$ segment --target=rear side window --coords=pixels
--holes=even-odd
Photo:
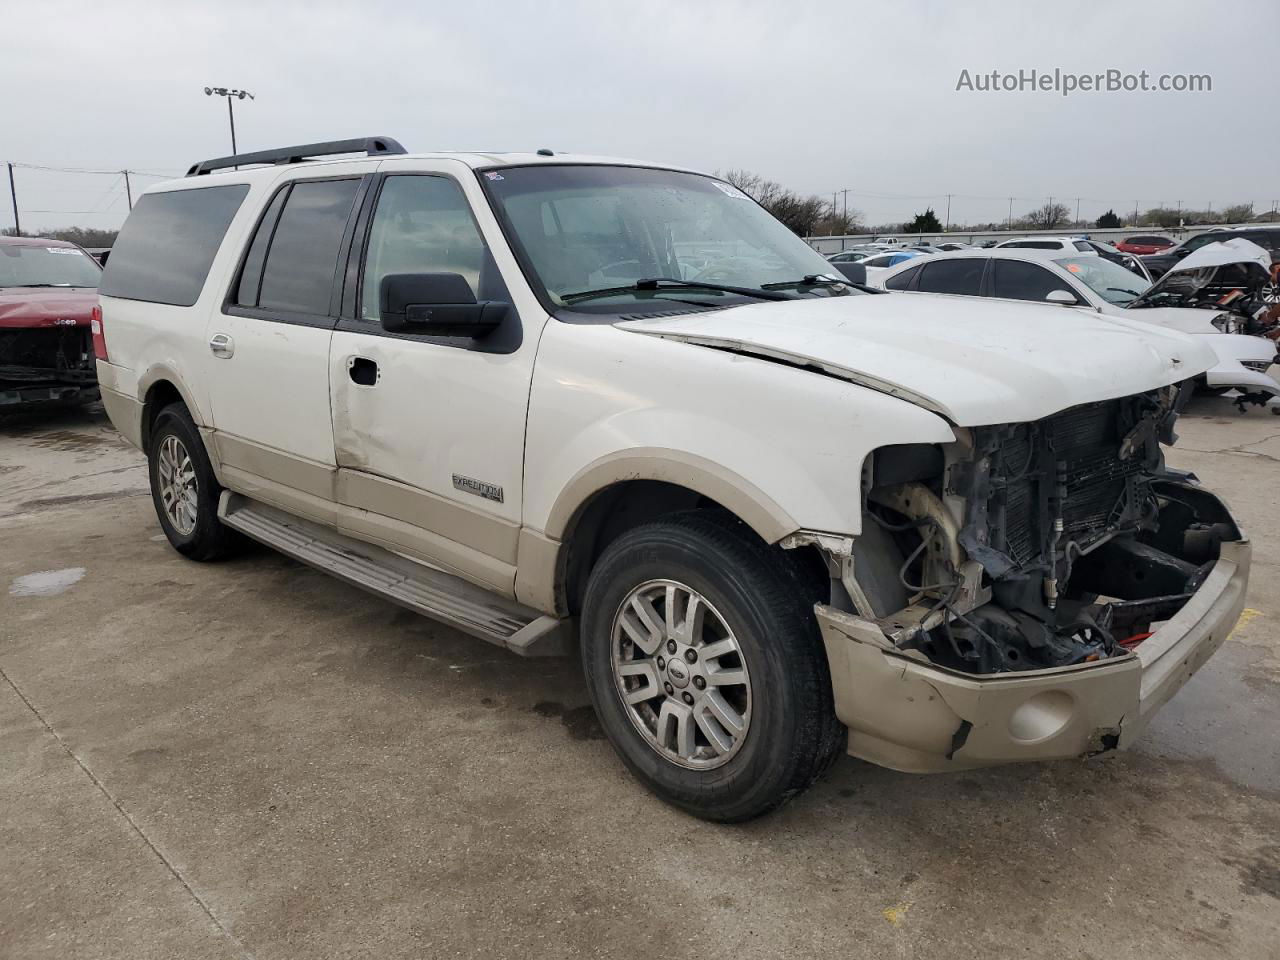
[[[1036,249],[1058,250],[1062,248],[1061,242],[1054,241],[1025,240],[1027,241],[1016,241],[1004,244],[1002,245],[1007,248]]]
[[[273,200],[250,245],[237,290],[237,304],[269,311],[317,316],[329,316],[338,255],[360,181],[355,179],[295,182]]]
[[[116,240],[102,278],[100,293],[105,296],[191,307],[199,297],[214,259],[228,227],[248,192],[248,185],[238,184],[147,194],[139,199]]]
[[[922,265],[922,273],[917,289],[922,292],[975,296],[979,295],[985,260],[981,258],[966,258],[962,259],[939,261]]]
[[[1280,230],[1271,230],[1269,231],[1259,231],[1242,234],[1244,238],[1260,246],[1264,249],[1274,254],[1280,252]]]
[[[1079,251],[1088,252],[1093,250],[1092,246],[1086,241],[1075,241],[1074,243],[1075,249]]]
[[[920,271],[921,267],[917,266],[904,270],[885,281],[885,288],[892,290],[906,290],[911,284],[913,280]]]
[[[1038,265],[1015,260],[996,260],[993,265],[993,273],[992,284],[994,297],[1001,298],[1034,301],[1044,301],[1050,292],[1057,290],[1069,290],[1069,285]]]

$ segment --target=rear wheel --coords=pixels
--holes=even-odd
[[[697,816],[716,821],[740,821],[764,814],[807,788],[840,753],[845,732],[834,715],[828,667],[812,611],[813,589],[788,556],[767,546],[744,525],[729,516],[696,511],[635,528],[610,545],[592,570],[583,607],[582,654],[591,695],[607,735],[632,773],[661,798]]]
[[[148,454],[150,482],[153,502],[163,531],[173,547],[188,558],[202,561],[219,559],[233,552],[240,542],[236,533],[223,525],[217,516],[218,500],[221,492],[197,429],[185,405],[176,402],[160,411],[152,427]]]

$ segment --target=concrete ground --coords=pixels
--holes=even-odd
[[[522,660],[443,628],[262,549],[226,564],[195,565],[169,549],[153,515],[142,457],[118,438],[99,411],[0,421],[0,958],[590,957],[781,957],[1276,957],[1280,938],[1280,641],[1279,419],[1257,408],[1241,416],[1224,400],[1199,400],[1181,423],[1174,465],[1192,468],[1230,500],[1256,545],[1249,605],[1233,637],[1164,711],[1134,750],[1105,761],[1067,762],[934,777],[905,776],[846,758],[821,784],[774,816],[740,827],[709,826],[666,807],[629,779],[600,734],[575,662]]]

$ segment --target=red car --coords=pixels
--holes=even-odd
[[[1166,237],[1151,235],[1140,235],[1127,238],[1115,244],[1116,248],[1121,251],[1132,254],[1143,255],[1155,254],[1174,246],[1174,241]]]
[[[69,405],[88,403],[98,398],[91,324],[102,267],[81,247],[65,241],[23,237],[0,237],[0,413],[8,413],[25,406],[46,404]]]

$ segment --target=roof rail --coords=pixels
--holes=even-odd
[[[320,157],[352,153],[362,153],[372,156],[406,154],[406,149],[394,138],[376,136],[345,140],[313,143],[222,157],[199,162],[188,168],[187,177],[207,174],[215,170],[258,164],[290,164]]]

